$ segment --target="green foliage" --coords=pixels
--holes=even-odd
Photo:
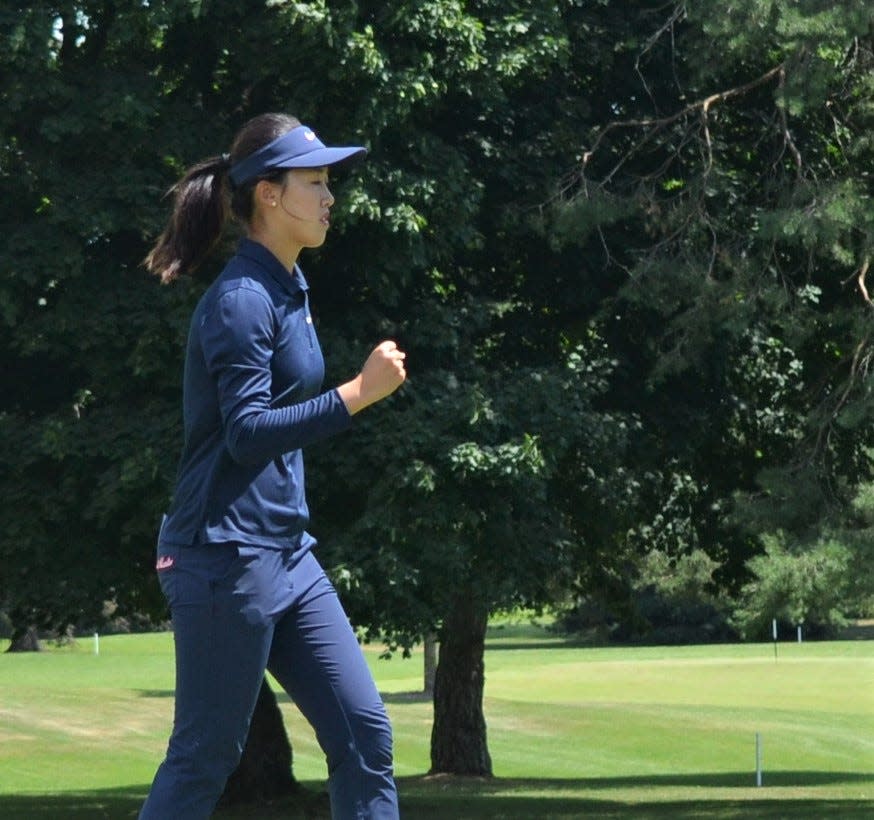
[[[672,558],[700,548],[720,565],[714,578],[729,594],[743,585],[762,533],[785,529],[797,544],[813,545],[852,525],[854,490],[872,477],[865,454],[872,441],[870,302],[863,284],[874,244],[869,178],[872,159],[871,9],[863,2],[790,4],[751,0],[739,4],[674,4],[657,12],[632,4],[622,24],[613,19],[614,57],[599,73],[600,87],[610,90],[591,104],[601,114],[586,133],[576,172],[565,175],[553,201],[552,246],[573,249],[597,269],[603,298],[595,314],[619,364],[609,406],[635,415],[642,427],[633,475],[642,497],[623,543],[639,557],[671,537]],[[662,483],[667,475],[688,476],[690,491],[682,503]],[[632,572],[619,572],[614,595],[633,596]],[[861,551],[855,539],[841,540],[854,555]]]
[[[656,497],[646,508],[655,508],[656,512],[651,521],[643,522],[636,528],[629,531],[625,536],[640,551],[648,555],[681,556],[696,552],[698,547],[697,508],[706,489],[698,486],[694,478],[687,473],[671,470],[645,473],[638,489]]]
[[[753,578],[741,591],[740,600],[734,618],[743,636],[752,639],[766,639],[773,618],[787,625],[804,624],[815,633],[831,631],[846,624],[846,611],[852,553],[844,544],[834,540],[823,540],[802,549],[788,547],[785,533],[762,536],[764,553],[749,560],[749,568]]]
[[[574,311],[595,298],[590,288],[579,290],[580,268],[561,252],[542,253],[533,215],[575,149],[582,110],[570,62],[579,12],[575,4],[415,2],[391,8],[372,3],[154,3],[128,7],[72,1],[0,12],[4,111],[0,118],[0,223],[9,241],[1,253],[0,316],[6,371],[16,374],[0,408],[4,493],[12,503],[0,550],[4,564],[22,569],[0,596],[17,621],[52,626],[97,621],[105,598],[131,609],[161,609],[150,567],[157,520],[168,499],[179,442],[179,388],[182,346],[197,287],[159,288],[136,269],[167,214],[161,194],[191,162],[225,149],[236,126],[265,109],[291,110],[332,140],[362,140],[372,149],[366,168],[338,179],[335,228],[328,246],[305,261],[333,382],[349,376],[380,337],[395,335],[410,353],[412,379],[402,395],[362,420],[356,433],[311,453],[312,504],[326,562],[352,594],[350,604],[362,626],[411,636],[442,618],[447,602],[440,592],[460,577],[495,579],[482,593],[488,603],[549,599],[551,589],[576,573],[571,522],[578,483],[592,506],[599,504],[630,428],[623,413],[602,413],[592,404],[605,390],[604,365],[597,377],[576,347],[588,332]],[[47,566],[76,581],[60,585]],[[227,244],[208,265],[219,265]]]
[[[842,61],[845,51],[840,46],[866,34],[870,24],[870,8],[860,0],[851,0],[838,6],[824,0],[815,0],[801,4],[789,4],[774,0],[743,0],[717,12],[700,3],[689,5],[689,15],[692,20],[700,21],[703,29],[710,38],[721,43],[732,56],[745,58],[758,47],[766,48],[766,55],[812,52],[835,65]]]
[[[714,574],[719,564],[701,550],[696,550],[672,560],[666,553],[652,550],[646,554],[640,568],[640,575],[637,585],[640,589],[651,585],[668,598],[693,600],[699,598],[706,603],[714,603]]]
[[[465,397],[456,380],[444,378],[427,394],[427,376],[409,386],[417,395],[429,395],[430,401],[415,400],[407,409],[396,408],[384,424],[376,415],[361,436],[385,454],[386,470],[378,477],[371,476],[365,504],[340,531],[332,532],[330,545],[346,554],[340,584],[349,589],[352,619],[367,626],[371,637],[388,637],[391,644],[409,648],[421,633],[439,623],[459,589],[467,589],[488,610],[545,605],[576,577],[579,546],[573,541],[574,523],[561,495],[570,482],[574,489],[570,504],[602,502],[627,434],[626,422],[597,413],[592,404],[602,392],[610,363],[574,350],[569,353],[563,371],[545,367],[490,374],[478,370],[482,381]],[[405,430],[401,439],[394,430]]]
[[[733,408],[730,420],[729,432],[740,445],[751,449],[757,459],[774,458],[772,453],[766,454],[765,447],[785,452],[803,437],[804,366],[802,361],[781,339],[770,336],[764,338],[760,330],[754,327],[747,332],[747,344],[738,350],[735,361],[731,363],[727,383],[732,392],[731,397]]]
[[[363,141],[371,148],[367,164],[337,179],[334,228],[327,247],[304,259],[332,384],[354,372],[376,340],[395,336],[409,353],[410,381],[400,395],[363,417],[352,434],[309,453],[314,532],[359,625],[407,644],[445,615],[448,588],[474,581],[485,605],[542,604],[573,590],[614,600],[634,595],[635,564],[655,548],[677,562],[699,549],[718,564],[713,581],[727,590],[742,585],[761,532],[787,531],[805,545],[838,530],[854,556],[865,552],[856,492],[871,481],[871,308],[859,295],[874,242],[869,177],[873,156],[874,90],[868,4],[703,3],[453,2],[168,2],[129,5],[69,0],[0,9],[0,230],[0,353],[9,381],[0,405],[0,487],[7,502],[0,547],[5,574],[0,602],[17,620],[52,626],[97,620],[105,599],[158,614],[161,606],[150,568],[155,528],[170,491],[178,445],[181,350],[197,287],[159,288],[138,272],[139,261],[168,213],[161,195],[192,161],[221,152],[244,119],[269,108],[292,111],[333,141]],[[231,241],[208,264],[215,270]]]
[[[836,532],[836,536],[846,543],[850,552],[850,564],[846,581],[848,586],[846,599],[843,609],[845,615],[865,618],[874,616],[874,482],[864,482],[856,488],[856,492],[851,505],[855,517]]]
[[[728,622],[730,613],[729,602],[718,594],[718,587],[714,575],[721,565],[699,548],[675,557],[654,549],[644,555],[638,569],[639,574],[634,583],[635,594],[635,617],[620,625],[612,636],[614,640],[635,640],[661,644],[698,644],[724,641],[737,636]]]

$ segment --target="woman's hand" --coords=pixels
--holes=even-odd
[[[365,362],[359,375],[354,379],[338,387],[338,392],[351,415],[386,397],[395,391],[405,381],[406,373],[404,366],[405,353],[398,348],[395,342],[388,340],[382,342],[374,349]]]

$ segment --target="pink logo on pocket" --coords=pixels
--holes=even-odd
[[[173,556],[165,555],[158,558],[156,565],[156,569],[159,571],[167,570],[173,567],[175,562]]]

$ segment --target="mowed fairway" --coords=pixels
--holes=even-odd
[[[431,703],[415,694],[421,686],[421,656],[380,662],[377,648],[367,652],[395,726],[397,769],[403,818],[547,820],[551,818],[835,818],[874,818],[874,641],[780,644],[776,662],[771,645],[617,649],[576,648],[558,639],[497,630],[486,655],[486,713],[495,777],[491,780],[428,777]],[[81,639],[75,647],[28,655],[0,655],[0,820],[134,817],[164,750],[172,716],[172,636],[159,634],[101,638],[96,656],[92,639]],[[323,790],[325,766],[312,732],[283,694],[279,699],[294,746],[296,776],[317,792]],[[315,795],[300,811],[289,804],[220,812],[223,818],[327,818],[325,798]],[[763,742],[763,787],[756,788],[755,733]]]

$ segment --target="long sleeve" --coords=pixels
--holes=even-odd
[[[351,425],[351,417],[337,391],[331,390],[287,406],[276,407],[276,389],[272,368],[279,332],[275,310],[263,293],[251,288],[239,287],[220,295],[210,312],[204,315],[199,333],[205,364],[217,387],[219,407],[227,450],[233,459],[242,465],[258,465],[342,431]],[[322,381],[323,365],[319,354],[318,372],[302,378],[307,381]],[[297,344],[308,347],[311,343],[303,333]]]

